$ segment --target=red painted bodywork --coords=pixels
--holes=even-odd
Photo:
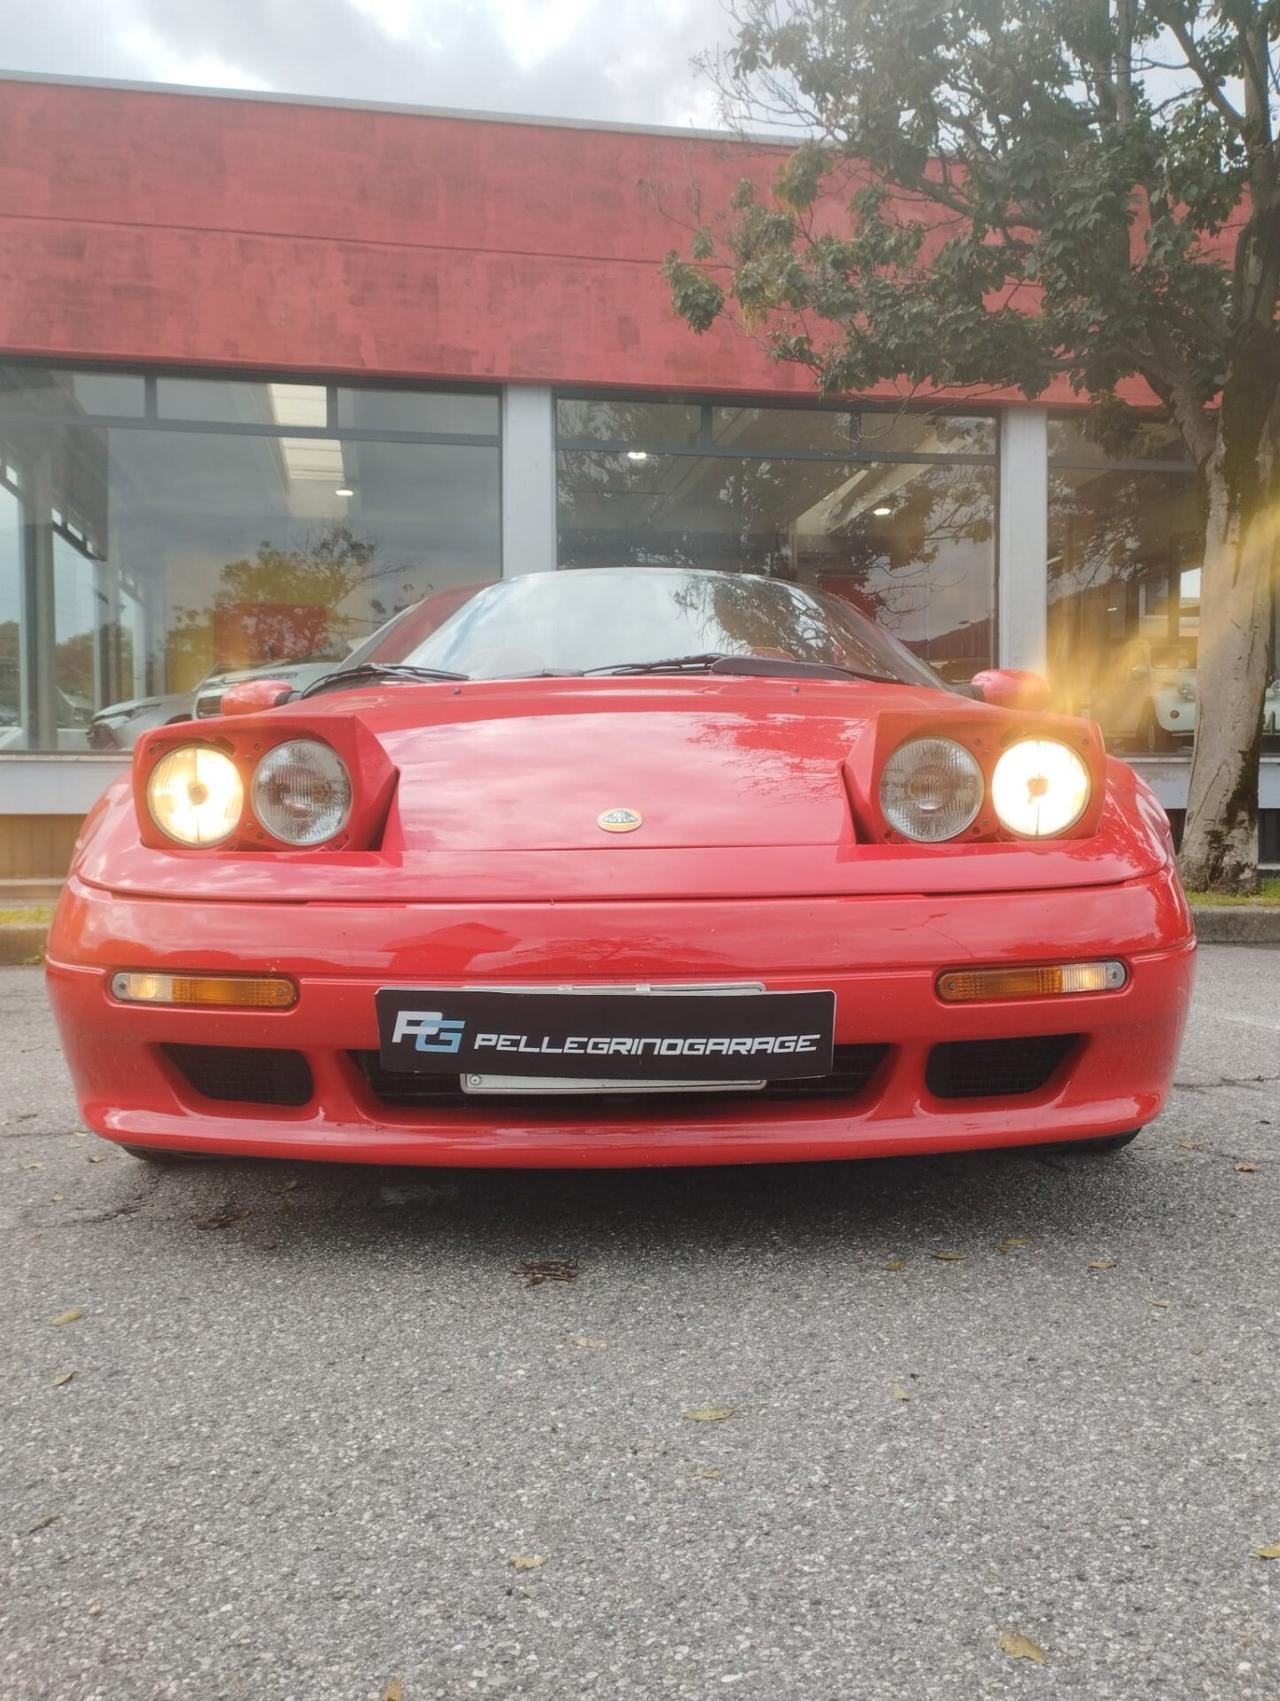
[[[414,1164],[609,1165],[813,1159],[1053,1141],[1127,1131],[1157,1114],[1166,1094],[1190,993],[1194,942],[1162,810],[1132,770],[1103,758],[1085,724],[990,707],[943,691],[819,680],[654,677],[400,685],[327,696],[198,729],[236,749],[308,733],[351,749],[376,744],[380,761],[354,769],[357,820],[378,796],[381,761],[397,775],[377,833],[341,850],[276,850],[239,838],[241,848],[191,851],[143,840],[129,784],[113,786],[88,819],[49,942],[48,983],[86,1122],[121,1142],[224,1152]],[[771,989],[835,989],[838,1044],[883,1043],[890,1053],[856,1100],[685,1101],[648,1114],[598,1099],[570,1111],[520,1100],[435,1111],[392,1109],[375,1100],[348,1053],[377,1048],[374,994],[379,985],[600,985],[758,980]],[[973,840],[931,847],[891,843],[859,799],[885,740],[933,730],[991,748],[1044,727],[1079,739],[1097,781],[1088,831],[1037,845],[982,831]],[[1072,1033],[1082,1039],[1044,1089],[1026,1097],[939,1101],[924,1086],[925,1057],[942,1040]],[[172,1042],[297,1049],[309,1058],[317,1089],[308,1106],[286,1109],[203,1100],[157,1050]],[[245,1012],[128,1007],[110,997],[110,974],[121,969],[289,973],[300,986],[294,1009]],[[950,1007],[936,998],[935,978],[945,968],[1117,957],[1130,973],[1121,992]],[[601,833],[596,815],[617,805],[639,811],[644,825],[626,836]],[[181,729],[167,728],[138,747],[139,776]]]
[[[219,713],[224,716],[235,716],[261,712],[275,707],[295,694],[293,686],[286,681],[269,679],[254,679],[240,682],[229,687],[221,696],[218,703]]]
[[[1053,696],[1048,680],[1038,673],[1025,670],[1004,668],[989,668],[975,673],[971,683],[985,701],[998,706],[1031,710],[1047,710]]]

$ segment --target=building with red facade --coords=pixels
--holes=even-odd
[[[562,567],[674,562],[776,574],[818,585],[870,609],[951,680],[994,662],[1048,671],[1061,706],[1098,717],[1113,748],[1141,765],[1171,812],[1182,808],[1195,721],[1200,529],[1193,475],[1176,437],[1155,423],[1129,460],[1107,459],[1081,432],[1082,401],[1063,388],[1034,405],[999,393],[902,407],[891,394],[819,404],[804,371],[772,362],[758,343],[726,323],[698,338],[674,317],[659,267],[669,249],[685,245],[695,208],[722,206],[742,176],[770,177],[778,149],[715,135],[20,77],[0,80],[0,880],[59,874],[79,817],[123,762],[138,729],[190,713],[195,690],[222,670],[334,658],[418,597],[493,577]],[[1280,736],[1263,760],[1264,855],[1280,861]],[[1280,735],[1280,691],[1271,693],[1269,732]]]

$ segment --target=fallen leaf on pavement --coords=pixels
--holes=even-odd
[[[573,1338],[573,1344],[580,1349],[594,1351],[602,1349],[607,1345],[607,1338],[584,1335],[580,1335]]]
[[[1255,1549],[1256,1557],[1265,1560],[1275,1560],[1280,1559],[1280,1543],[1275,1543]]]
[[[1199,1151],[1203,1150],[1202,1145],[1192,1140],[1182,1140],[1178,1143],[1181,1149],[1189,1151]]]
[[[576,1260],[535,1260],[526,1262],[518,1266],[514,1273],[525,1276],[527,1286],[532,1288],[549,1281],[564,1282],[572,1282],[577,1278],[578,1266]]]
[[[907,1261],[902,1258],[895,1258],[886,1262],[883,1267],[886,1272],[896,1272],[905,1269]]]
[[[382,1694],[381,1701],[404,1701],[404,1691],[402,1683],[398,1676],[393,1676],[387,1683]]]
[[[60,1192],[54,1192],[50,1197],[52,1202],[62,1202],[64,1199],[64,1194]]]
[[[511,1563],[514,1568],[520,1570],[531,1570],[539,1568],[545,1563],[544,1556],[533,1554],[518,1554],[512,1557]]]
[[[699,1476],[705,1479],[712,1480],[719,1480],[722,1476],[722,1471],[718,1468],[706,1468],[699,1471]]]
[[[217,1230],[231,1226],[247,1217],[249,1213],[247,1208],[230,1206],[220,1210],[195,1216],[191,1220],[192,1226],[201,1231]]]
[[[61,1514],[57,1512],[52,1512],[39,1519],[28,1528],[27,1534],[33,1534],[50,1526],[61,1518]]]
[[[965,1255],[961,1253],[953,1251],[946,1251],[942,1252],[934,1252],[929,1255],[934,1261],[953,1262],[963,1261]]]
[[[52,1379],[52,1386],[57,1387],[65,1386],[76,1376],[76,1371],[72,1369],[61,1372]]]
[[[51,1321],[51,1325],[57,1327],[66,1325],[81,1319],[87,1314],[82,1307],[72,1307],[54,1317]]]
[[[1240,1161],[1233,1166],[1236,1173],[1249,1174],[1258,1172],[1258,1165],[1254,1163],[1246,1161]]]
[[[698,1422],[707,1422],[720,1421],[732,1417],[738,1408],[728,1408],[706,1407],[686,1410],[683,1414],[687,1420]]]
[[[98,1164],[107,1161],[107,1154],[98,1153],[96,1154],[92,1153],[87,1155],[86,1161],[91,1164]]]
[[[43,1161],[35,1160],[23,1164],[24,1171],[38,1171],[43,1170],[46,1166]]]
[[[997,1251],[1007,1255],[1011,1250],[1029,1247],[1032,1243],[1029,1237],[1023,1236],[1006,1236],[997,1244]]]
[[[911,1396],[910,1391],[900,1384],[894,1384],[892,1391],[894,1399],[901,1402],[906,1402],[910,1400]]]
[[[1115,1267],[1115,1261],[1111,1259],[1097,1259],[1089,1262],[1088,1268],[1092,1270],[1108,1270]]]
[[[1035,1642],[1018,1632],[1012,1631],[1002,1631],[997,1638],[997,1647],[1010,1658],[1031,1660],[1040,1665],[1045,1665],[1047,1657],[1045,1651]]]

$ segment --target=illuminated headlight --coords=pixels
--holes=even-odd
[[[997,761],[992,780],[992,799],[998,818],[1007,829],[1023,837],[1038,838],[1063,833],[1078,821],[1087,806],[1091,788],[1088,768],[1078,755],[1067,746],[1052,740],[1027,739],[1010,746]]]
[[[922,842],[938,842],[954,838],[972,823],[982,806],[984,794],[983,776],[978,762],[962,745],[944,738],[923,738],[903,744],[886,762],[880,785],[880,805],[886,821],[905,837]]]
[[[326,743],[303,739],[279,744],[260,760],[252,778],[251,793],[253,811],[261,825],[278,840],[291,845],[313,846],[330,840],[345,828],[351,812],[352,792],[347,768],[340,758]]]
[[[159,761],[149,774],[146,790],[147,805],[154,823],[166,836],[181,844],[192,846],[213,846],[225,840],[235,831],[243,810],[243,783],[235,763],[222,752],[207,746],[187,745],[170,752]]]

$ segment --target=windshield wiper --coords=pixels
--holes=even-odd
[[[850,668],[839,664],[800,659],[706,652],[699,654],[641,662],[626,662],[586,670],[586,676],[597,675],[633,676],[652,673],[698,671],[722,674],[749,676],[851,678],[885,684],[904,683],[887,674]]]
[[[336,670],[314,682],[299,695],[301,699],[335,688],[344,688],[353,683],[381,680],[464,682],[471,678],[468,674],[440,669],[403,664],[367,662],[350,668]]]

